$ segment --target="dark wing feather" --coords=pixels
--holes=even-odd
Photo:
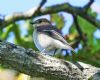
[[[43,32],[44,32],[51,37],[55,39],[59,40],[65,44],[67,47],[68,45],[70,49],[75,53],[76,53],[72,47],[70,45],[63,37],[60,33],[55,31],[56,30],[43,30]]]
[[[50,35],[49,36],[54,38],[55,39],[59,40],[65,44],[66,44],[70,46],[69,42],[68,44],[67,42],[60,33],[59,33],[54,30],[44,30],[42,31],[48,34],[46,35]]]
[[[47,30],[49,31],[45,31],[47,32],[52,36],[50,37],[54,37],[53,38],[61,41],[62,42],[67,46],[69,46],[69,48],[73,51],[71,52],[76,53],[72,47],[70,45],[63,37],[60,33],[55,31],[56,30]]]

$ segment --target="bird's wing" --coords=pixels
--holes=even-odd
[[[59,33],[54,30],[43,30],[43,32],[48,33],[46,34],[53,38],[59,40],[65,44],[70,45],[68,42],[67,44],[67,42],[60,33]]]
[[[53,38],[59,40],[65,44],[67,47],[68,45],[70,49],[75,53],[74,49],[70,46],[70,45],[63,37],[60,33],[54,30],[43,30],[43,32],[48,33],[46,34]]]

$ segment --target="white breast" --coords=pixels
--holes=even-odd
[[[52,44],[52,38],[47,35],[41,34],[43,33],[38,33],[37,30],[34,30],[33,36],[34,42],[37,48],[41,51],[46,48]]]
[[[40,46],[40,45],[38,41],[38,39],[37,30],[34,30],[33,35],[33,39],[36,47],[41,51],[44,49]]]

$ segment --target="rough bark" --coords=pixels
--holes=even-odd
[[[42,77],[46,79],[47,80],[86,80],[92,76],[96,74],[100,73],[100,69],[92,66],[90,65],[85,64],[78,62],[80,63],[73,63],[66,61],[54,58],[50,56],[38,53],[38,52],[33,51],[30,49],[26,49],[24,48],[11,43],[6,42],[2,42],[1,40],[0,45],[0,65],[1,63],[3,67],[13,69],[18,71],[29,75],[33,77]],[[80,66],[81,64],[81,68]]]

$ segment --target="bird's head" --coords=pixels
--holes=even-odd
[[[44,18],[43,18],[36,20],[30,23],[36,28],[42,26],[50,25],[52,23],[50,21]]]

